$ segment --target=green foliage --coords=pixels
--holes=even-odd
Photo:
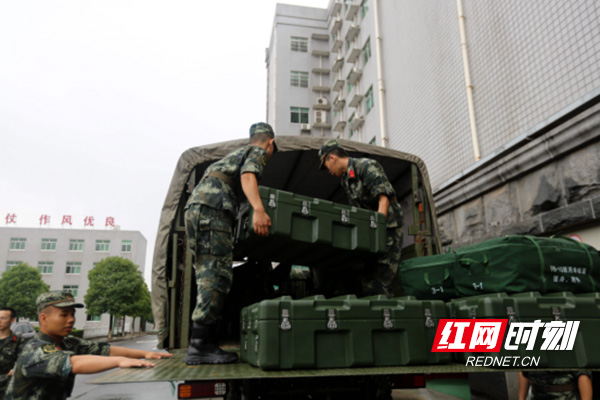
[[[25,263],[22,263],[5,272],[0,279],[0,305],[14,308],[17,312],[17,316],[35,319],[37,315],[37,310],[35,302],[38,295],[49,290],[48,285],[43,282],[41,275],[37,268],[32,267]]]
[[[70,336],[78,337],[79,338],[83,338],[84,330],[74,329],[73,329],[70,334]]]
[[[105,313],[109,313],[115,316],[144,316],[148,311],[150,295],[141,273],[133,262],[121,257],[108,257],[99,262],[88,274],[89,282],[89,288],[84,298],[88,314],[98,315]]]

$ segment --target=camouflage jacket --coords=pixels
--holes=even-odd
[[[11,331],[9,336],[0,340],[0,399],[2,399],[7,388],[10,378],[7,374],[13,369],[18,357],[22,350],[27,340],[20,336],[15,334]]]
[[[586,375],[591,378],[591,373],[588,371],[566,372],[537,371],[523,372],[523,376],[529,379],[533,394],[532,399],[537,400],[576,400],[580,398],[578,394],[578,379],[581,374]],[[559,392],[550,390],[552,386],[558,386],[565,385],[568,384],[573,384],[574,390],[559,391]]]
[[[267,161],[267,155],[265,150],[259,146],[251,145],[247,145],[229,154],[222,159],[210,165],[205,172],[203,177],[194,190],[186,205],[186,209],[193,204],[202,204],[207,205],[215,209],[221,209],[230,211],[234,214],[243,195],[241,185],[241,175],[245,173],[254,173],[258,181],[261,177]],[[206,176],[211,172],[218,172],[226,175],[230,178],[234,185],[233,187],[218,178],[211,176]]]
[[[10,382],[5,396],[5,400],[44,400],[65,399],[70,396],[73,386],[75,377],[72,371],[70,356],[75,355],[109,355],[110,344],[94,342],[70,336],[65,337],[60,344],[54,343],[50,337],[41,332],[26,344],[18,359],[13,376]]]
[[[346,192],[350,205],[377,211],[379,206],[379,195],[384,194],[390,199],[390,205],[388,212],[386,223],[388,228],[394,228],[402,225],[402,211],[396,199],[396,193],[388,179],[382,167],[377,161],[366,158],[349,158],[347,172],[342,176],[341,183]]]

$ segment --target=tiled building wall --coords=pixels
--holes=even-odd
[[[600,4],[593,0],[569,2],[519,1],[486,2],[463,0],[477,126],[482,157],[486,157],[511,140],[530,130],[564,108],[600,87],[600,47],[599,14]],[[468,118],[457,9],[455,2],[423,2],[416,0],[407,0],[400,2],[379,2],[384,47],[383,52],[390,147],[420,155],[428,165],[433,187],[438,187],[475,162]]]

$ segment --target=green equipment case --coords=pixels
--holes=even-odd
[[[447,300],[457,297],[452,278],[452,274],[456,264],[457,257],[455,252],[449,252],[449,253],[420,257],[410,259],[400,263],[398,271],[404,295],[414,296],[418,299],[427,300]]]
[[[596,339],[600,328],[600,293],[579,294],[575,295],[569,291],[542,295],[538,292],[528,292],[509,296],[505,292],[455,299],[447,303],[447,311],[450,318],[467,319],[508,319],[508,325],[500,353],[471,353],[467,352],[453,353],[457,362],[466,363],[468,356],[502,356],[539,357],[539,367],[558,368],[591,368],[600,366],[600,342]],[[531,350],[527,350],[528,343],[520,343],[517,350],[506,350],[505,346],[508,339],[510,326],[513,322],[533,322],[539,320],[542,324],[554,321],[565,322],[565,327],[573,330],[574,324],[579,321],[578,328],[573,344],[572,350],[542,350],[542,346],[552,343],[552,335],[569,333],[569,329],[552,328],[547,326],[539,327]],[[563,336],[553,336],[558,341],[551,348],[558,343],[562,344]],[[517,344],[514,336],[509,343],[513,345]]]
[[[574,293],[596,292],[600,279],[600,257],[594,247],[566,238],[550,238],[512,235],[488,240],[478,244],[464,247],[457,250],[458,260],[453,272],[453,279],[457,293],[461,296],[471,296],[488,293],[506,292],[510,294],[531,291],[537,291],[543,293],[563,291],[570,291]]]
[[[247,205],[240,208],[236,223],[234,252],[250,257],[310,266],[324,265],[356,260],[357,256],[367,256],[386,252],[386,229],[385,216],[377,212],[340,204],[325,200],[297,195],[290,192],[259,186],[259,192],[265,209],[272,221],[268,237],[259,237],[253,233],[253,209]]]
[[[377,296],[357,299],[353,294],[329,299],[319,295],[302,299],[294,300],[286,296],[276,299],[263,301],[245,308],[242,312],[241,347],[242,360],[266,370],[317,368],[335,368],[448,363],[451,358],[449,353],[432,353],[431,351],[439,319],[446,317],[444,302],[438,301],[419,301],[412,297],[388,299],[383,296]]]

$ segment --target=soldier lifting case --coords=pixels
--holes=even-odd
[[[418,301],[412,297],[391,299],[380,296],[358,299],[353,295],[327,299],[320,295],[303,299],[294,300],[286,296],[276,299],[262,301],[246,308],[242,312],[241,354],[243,360],[264,370],[362,367],[419,364],[434,364],[451,361],[449,353],[430,353],[439,319],[445,317],[445,307],[442,301]]]
[[[600,293],[594,293],[575,295],[569,292],[562,292],[543,295],[537,292],[528,292],[509,296],[505,293],[490,294],[452,300],[447,305],[449,318],[472,319],[507,319],[511,322],[533,322],[538,320],[542,322],[561,321],[580,321],[572,350],[540,350],[546,340],[543,336],[544,328],[538,330],[533,350],[526,350],[527,344],[520,344],[518,350],[504,350],[504,342],[500,353],[453,353],[457,361],[462,363],[466,362],[468,356],[501,356],[540,357],[539,367],[560,368],[588,368],[600,366],[600,342],[596,339],[600,330]],[[507,327],[504,340],[508,337],[509,328]],[[564,339],[560,337],[559,344]],[[513,339],[510,344],[516,344]]]
[[[447,300],[456,297],[456,293],[452,277],[452,273],[455,267],[456,261],[456,254],[453,252],[442,254],[413,258],[400,263],[398,271],[404,295],[414,296],[418,299],[441,300]]]
[[[514,235],[488,240],[479,244],[457,249],[458,262],[453,274],[454,282],[457,293],[463,297],[495,292],[520,293],[528,291],[538,291],[542,293],[562,291],[570,291],[576,293],[595,292],[600,280],[600,258],[597,251],[592,247],[567,238],[548,238]]]
[[[259,186],[260,195],[265,209],[272,221],[268,237],[259,237],[253,233],[253,209],[248,206],[241,208],[236,222],[235,243],[235,253],[251,257],[311,266],[324,265],[333,261],[340,263],[355,260],[358,255],[369,255],[386,252],[386,231],[385,216],[377,212],[335,203],[325,200],[303,196],[280,190]]]

